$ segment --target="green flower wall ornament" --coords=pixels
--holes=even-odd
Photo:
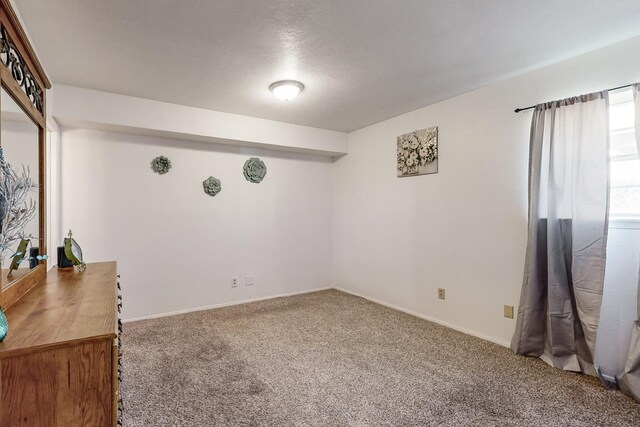
[[[211,196],[215,196],[217,194],[221,191],[221,181],[218,179],[212,176],[211,176],[204,181],[203,182],[204,192]]]
[[[163,156],[160,156],[153,159],[152,164],[152,168],[156,173],[160,174],[164,174],[168,173],[170,168],[171,168],[171,162],[167,157]]]
[[[260,183],[266,175],[267,170],[266,166],[263,161],[258,158],[253,157],[246,161],[243,168],[245,177],[247,181],[254,183]]]

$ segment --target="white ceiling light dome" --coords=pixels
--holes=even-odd
[[[304,86],[301,82],[293,80],[282,80],[273,83],[269,86],[269,90],[273,93],[275,97],[282,101],[288,101],[294,99],[298,94],[304,90]]]

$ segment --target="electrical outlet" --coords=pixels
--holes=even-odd
[[[438,298],[442,300],[445,300],[445,289],[443,288],[438,288]]]
[[[504,305],[504,317],[507,318],[513,319],[514,317],[514,306],[508,305]]]
[[[251,286],[255,285],[255,277],[253,276],[245,276],[245,286]]]
[[[232,277],[231,282],[231,286],[232,288],[236,288],[238,285],[238,277],[234,277],[236,276]]]

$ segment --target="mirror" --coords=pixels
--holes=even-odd
[[[0,143],[5,159],[17,173],[19,178],[22,174],[22,166],[28,172],[32,185],[25,198],[26,206],[35,206],[35,213],[27,219],[23,235],[25,239],[30,239],[30,244],[25,248],[21,247],[19,251],[20,240],[14,241],[10,246],[1,264],[0,289],[6,288],[15,281],[23,277],[30,271],[30,267],[35,267],[38,263],[37,259],[30,260],[32,249],[39,247],[39,187],[39,128],[6,91],[2,86],[0,97],[0,120],[1,124]],[[24,258],[17,268],[7,277],[13,260],[12,255],[17,252],[25,254]],[[23,210],[25,206],[23,202],[22,206]],[[0,202],[0,213],[2,207]]]
[[[12,195],[12,203],[6,203],[5,197],[0,197],[0,217],[3,221],[0,242],[3,261],[0,265],[0,305],[5,311],[43,280],[47,272],[46,173],[46,91],[51,88],[51,84],[12,7],[8,0],[0,0],[0,36],[2,48],[0,55],[0,146],[3,150],[5,162],[0,165],[5,168],[8,162],[13,167],[3,170],[0,186],[7,186],[7,175],[14,190],[0,193]],[[13,251],[24,252],[24,259],[14,265],[13,260],[9,261]],[[31,240],[24,243],[25,251],[19,250],[22,236]],[[29,168],[28,179],[23,178],[22,165]],[[25,211],[14,207],[18,205],[27,206]],[[35,248],[39,249],[40,255],[29,252]],[[11,236],[11,229],[20,231]],[[12,266],[17,269],[8,275]],[[20,215],[26,211],[30,215]],[[16,226],[15,221],[23,222]]]

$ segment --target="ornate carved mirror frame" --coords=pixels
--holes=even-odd
[[[11,5],[9,0],[0,0],[0,36],[1,44],[0,63],[0,84],[4,89],[22,109],[38,128],[38,184],[39,248],[41,256],[47,252],[46,231],[46,151],[45,147],[46,135],[46,91],[51,85]],[[24,276],[17,279],[0,291],[0,306],[5,310],[25,294],[43,278],[47,270],[47,260],[44,259]],[[2,146],[2,137],[0,133],[0,146]]]

